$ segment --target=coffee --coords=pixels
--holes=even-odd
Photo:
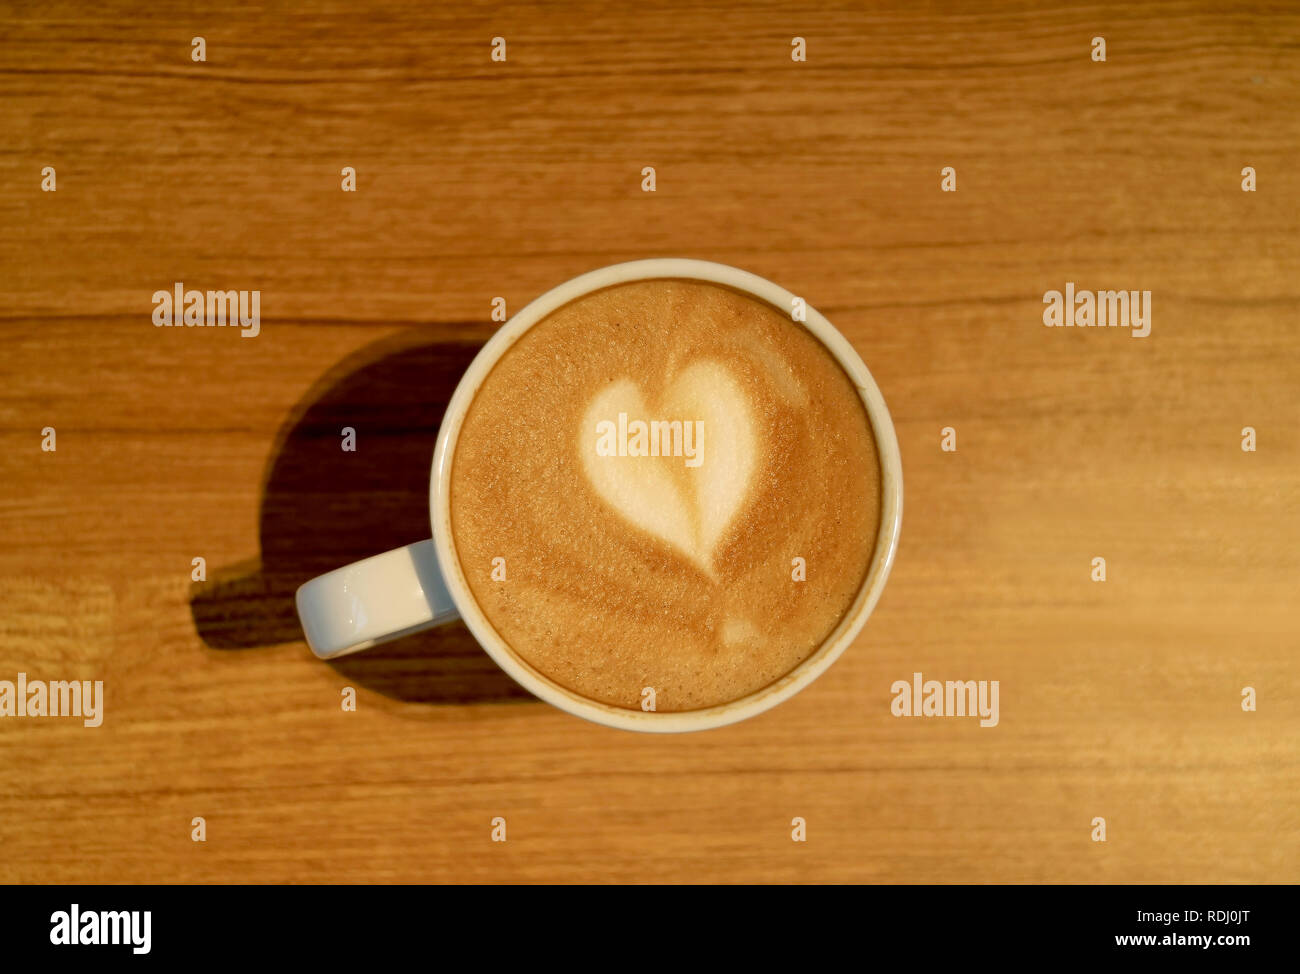
[[[638,711],[651,688],[656,711],[693,711],[742,698],[779,679],[816,651],[850,609],[869,571],[881,518],[881,469],[870,421],[856,386],[822,343],[780,309],[728,287],[694,280],[656,279],[614,285],[577,298],[530,327],[498,360],[475,394],[459,432],[450,477],[450,526],[460,572],[487,620],[514,654],[544,676],[585,698]]]

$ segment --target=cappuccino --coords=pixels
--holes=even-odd
[[[539,673],[584,698],[633,710],[688,711],[723,704],[754,693],[790,672],[819,648],[853,605],[871,565],[881,518],[881,468],[872,428],[859,391],[824,344],[782,310],[729,287],[696,280],[658,279],[618,284],[578,297],[531,326],[499,359],[477,389],[459,432],[450,473],[450,525],[457,566],[488,622],[515,655]]]

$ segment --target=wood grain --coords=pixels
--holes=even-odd
[[[0,678],[105,680],[105,723],[0,718],[0,880],[15,882],[631,881],[1102,882],[1294,882],[1300,878],[1298,356],[1300,19],[1293,5],[1194,3],[1035,5],[692,4],[242,5],[199,16],[185,3],[0,5]],[[512,311],[563,279],[611,262],[655,255],[702,257],[745,267],[805,296],[849,337],[875,375],[896,418],[907,494],[901,552],[883,599],[856,645],[816,684],[776,710],[731,728],[683,737],[638,736],[586,724],[526,697],[454,626],[328,666],[311,659],[292,615],[292,588],[315,572],[428,534],[424,494],[438,416],[459,373],[492,330],[490,299],[503,295]],[[174,284],[262,291],[262,334],[152,328],[150,294]],[[1000,680],[1001,724],[893,718],[888,687],[918,670],[939,679]],[[1042,327],[1042,295],[1065,286],[1152,290],[1152,333]],[[340,426],[358,429],[358,452],[338,450]],[[492,817],[508,819],[508,843],[490,842]],[[958,192],[940,192],[941,167],[957,168]],[[658,192],[639,190],[644,165],[657,166]],[[507,38],[508,62],[489,61],[494,35]],[[207,39],[207,63],[189,60],[193,35]],[[340,711],[343,687],[358,688],[358,712]],[[958,452],[939,450],[943,426],[958,430]],[[793,36],[807,38],[808,62],[790,61]],[[808,820],[808,842],[790,841],[792,817]],[[57,192],[41,192],[41,167],[57,168]],[[1090,841],[1092,817],[1106,817],[1108,842]],[[192,817],[207,818],[207,842],[190,841]],[[351,165],[359,191],[340,192],[340,168]],[[1094,35],[1107,38],[1107,62],[1089,59]],[[1093,557],[1107,558],[1107,582],[1089,580]],[[207,559],[208,581],[190,582],[193,557]],[[1258,192],[1241,191],[1242,167],[1257,169]],[[44,426],[57,428],[57,452],[40,451]],[[1244,686],[1257,688],[1258,712],[1241,711]],[[1258,451],[1242,452],[1242,427],[1257,429]]]

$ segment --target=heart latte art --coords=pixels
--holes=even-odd
[[[871,427],[856,388],[821,342],[779,310],[726,287],[695,281],[664,279],[618,285],[580,297],[531,327],[498,361],[471,402],[456,445],[451,474],[451,530],[461,573],[490,624],[519,658],[551,680],[589,699],[638,710],[650,689],[657,711],[696,710],[743,697],[781,678],[821,646],[852,605],[871,563],[880,516],[880,469]]]
[[[745,393],[720,362],[698,361],[672,378],[657,401],[659,414],[677,419],[627,419],[652,415],[637,384],[631,377],[611,383],[596,394],[586,412],[582,428],[590,433],[580,451],[585,474],[596,493],[623,519],[677,549],[713,578],[713,550],[748,495],[758,448],[754,422]],[[631,429],[631,443],[616,434]]]

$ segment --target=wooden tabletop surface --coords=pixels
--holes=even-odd
[[[432,4],[243,5],[200,17],[185,3],[4,5],[0,23],[0,680],[103,680],[103,725],[70,718],[0,717],[0,880],[15,882],[1293,882],[1300,878],[1300,414],[1300,15],[1288,4],[871,5]],[[295,586],[320,571],[427,535],[428,466],[442,409],[460,373],[494,329],[493,297],[513,312],[550,287],[597,266],[648,256],[690,256],[739,265],[803,295],[847,335],[875,375],[895,418],[906,476],[902,544],[885,594],[858,640],[818,682],[774,711],[721,730],[683,736],[638,735],[589,724],[530,698],[494,666],[459,623],[327,665],[306,650],[291,601]],[[261,331],[153,327],[152,294],[175,286],[261,291]],[[893,716],[891,684],[919,672],[927,679],[1000,681],[1000,722]],[[1044,294],[1076,289],[1151,291],[1150,329],[1043,327]],[[340,449],[341,427],[357,430],[356,452]]]

